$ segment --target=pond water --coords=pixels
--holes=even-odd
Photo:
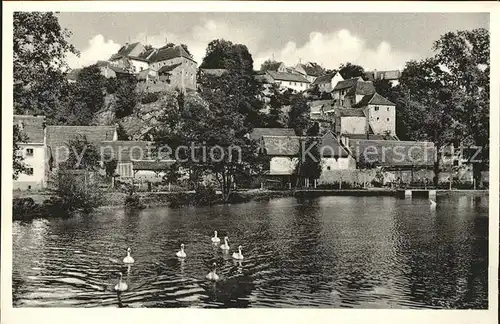
[[[182,208],[178,209],[158,208],[132,212],[121,209],[102,209],[90,215],[77,215],[69,219],[35,220],[31,222],[13,222],[13,298],[15,307],[201,307],[218,308],[243,307],[404,308],[467,308],[486,309],[488,305],[488,197],[438,197],[438,207],[432,211],[426,199],[400,199],[393,197],[325,197],[310,199],[283,198],[223,206]],[[227,254],[210,242],[215,229],[220,237],[228,235],[231,251]],[[220,283],[212,283],[204,280],[213,262],[217,262],[217,272],[221,277]],[[113,290],[121,272],[130,289],[119,296]],[[128,246],[136,263],[128,267],[122,263]],[[181,243],[185,244],[186,260],[179,260],[175,255]],[[232,261],[231,256],[242,245],[243,262]]]

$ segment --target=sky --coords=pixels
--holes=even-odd
[[[60,25],[73,33],[69,41],[80,51],[80,58],[70,54],[67,59],[71,69],[93,64],[98,60],[106,60],[125,43],[139,41],[158,47],[163,46],[166,42],[183,43],[187,45],[195,60],[200,64],[206,52],[207,45],[211,40],[221,38],[246,45],[254,58],[254,69],[258,70],[263,61],[273,58],[289,66],[310,61],[331,69],[336,68],[343,63],[349,62],[363,66],[367,70],[402,69],[407,61],[420,59],[431,56],[433,43],[445,32],[478,28],[489,28],[489,13],[206,13],[82,13],[63,12],[58,14]]]

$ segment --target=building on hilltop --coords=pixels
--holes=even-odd
[[[360,101],[364,96],[374,94],[375,92],[375,88],[372,82],[368,81],[364,81],[361,77],[357,77],[338,82],[332,91],[332,97],[337,101],[340,106],[348,108]]]
[[[309,87],[310,81],[307,80],[303,75],[296,73],[283,72],[267,71],[266,75],[269,81],[269,82],[277,84],[282,88],[286,89],[287,88],[300,92],[305,90]]]
[[[351,107],[364,110],[367,117],[367,121],[375,134],[381,134],[396,135],[396,111],[395,107],[396,105],[387,99],[375,92],[375,93],[369,95],[365,95],[361,100]]]
[[[302,75],[311,83],[312,83],[319,77],[324,73],[324,69],[318,64],[313,62],[308,62],[304,64],[300,63],[294,66],[293,69],[296,73],[298,73]]]
[[[13,122],[17,125],[19,130],[26,138],[26,142],[22,143],[17,143],[20,148],[20,154],[24,157],[25,172],[19,174],[17,179],[13,181],[13,188],[21,190],[39,190],[45,188],[47,184],[48,168],[48,162],[46,158],[47,152],[47,147],[45,141],[45,116],[19,115],[14,115]]]
[[[401,71],[397,70],[380,71],[374,70],[373,71],[369,71],[365,72],[365,76],[368,81],[383,80],[387,80],[392,84],[390,85],[395,86],[400,83],[399,82],[399,78],[401,77]]]
[[[317,84],[319,92],[332,92],[332,91],[339,82],[344,81],[344,80],[338,71],[333,73],[331,73],[317,77],[311,85],[311,87],[315,87]]]

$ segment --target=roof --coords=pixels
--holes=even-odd
[[[174,160],[139,160],[137,161],[133,161],[133,168],[134,170],[155,171],[161,171],[166,170],[172,165],[176,163],[176,161]]]
[[[102,141],[100,144],[100,151],[104,157],[110,156],[115,159],[119,162],[127,162],[133,160],[142,160],[151,158],[153,149],[152,142],[146,141]]]
[[[347,137],[351,140],[362,140],[360,139],[369,140],[394,140],[394,137],[392,136],[386,137],[388,136],[376,134],[368,134],[370,135],[362,134],[344,134],[343,136]]]
[[[322,157],[335,157],[333,158],[342,157],[347,157],[350,155],[345,148],[340,144],[338,140],[331,132],[327,132],[321,139],[321,144],[319,149]]]
[[[60,150],[61,147],[67,147],[69,141],[78,139],[80,136],[84,136],[90,144],[99,145],[103,141],[113,141],[116,130],[116,126],[47,126],[46,131],[46,143],[50,150],[57,155],[55,158],[64,159],[67,152],[66,150]]]
[[[303,68],[307,75],[312,76],[318,77],[319,76],[323,73],[324,69],[319,65],[317,63],[309,62],[305,64],[300,64],[296,65],[299,66]]]
[[[268,66],[267,70],[270,71],[277,71],[279,67],[283,64],[283,62],[269,61],[271,62],[267,62]]]
[[[268,74],[275,80],[291,81],[294,82],[310,83],[305,77],[300,74],[294,73],[283,72],[267,71]]]
[[[204,73],[216,76],[220,76],[228,72],[228,70],[226,69],[215,69],[203,68],[199,70],[203,73]]]
[[[429,142],[398,141],[390,140],[349,140],[349,147],[359,163],[364,164],[373,164],[383,166],[429,166],[433,165],[435,156],[435,147],[433,143]]]
[[[158,71],[158,74],[168,73],[168,72],[172,71],[176,68],[182,65],[182,63],[178,63],[170,65],[166,66],[162,66]]]
[[[150,69],[145,69],[143,70],[138,72],[137,75],[137,79],[141,80],[145,80],[152,70]]]
[[[337,108],[336,111],[338,116],[341,117],[366,117],[364,112],[363,109],[355,108]]]
[[[359,102],[351,106],[354,107],[364,107],[368,105],[386,105],[395,106],[395,104],[390,101],[377,93],[374,93],[370,95],[365,95]]]
[[[296,156],[299,154],[300,142],[300,137],[296,136],[263,136],[262,139],[265,150],[267,155],[276,156]]]
[[[352,87],[348,90],[347,95],[370,95],[375,93],[375,88],[372,82],[368,81],[359,80],[354,84],[356,85]]]
[[[107,61],[97,61],[96,64],[96,66],[101,67],[107,67],[117,73],[127,74],[131,74],[129,72],[121,68],[114,65]]]
[[[360,77],[355,77],[357,78],[353,78],[345,80],[339,81],[335,87],[334,86],[334,90],[341,90],[351,88],[355,86],[357,82],[362,78]]]
[[[150,62],[158,62],[172,59],[178,57],[183,57],[191,60],[194,61],[192,57],[185,50],[182,46],[176,45],[176,46],[167,48],[163,47],[159,49],[155,49],[148,58],[149,63]]]
[[[254,128],[251,134],[250,133],[250,138],[254,140],[259,140],[264,136],[295,136],[295,132],[294,129],[290,128]]]
[[[127,44],[121,47],[117,53],[118,54],[124,56],[128,56],[132,51],[139,43],[140,42],[134,42],[136,43]]]
[[[401,71],[399,70],[385,70],[379,71],[375,70],[373,71],[369,71],[365,73],[367,77],[369,80],[380,79],[395,80],[399,79],[401,75]]]
[[[319,84],[326,83],[330,83],[332,79],[338,72],[334,72],[336,73],[331,73],[317,77],[313,83],[314,85]],[[341,80],[339,83],[342,82]]]
[[[325,111],[333,110],[334,109],[335,101],[334,99],[329,99],[325,100],[315,100],[310,102],[309,104],[311,108],[311,109],[315,109],[315,107],[321,107]]]
[[[44,134],[45,120],[45,116],[21,115],[14,115],[13,117],[14,124],[21,125],[21,131],[27,138],[25,143],[44,143]]]

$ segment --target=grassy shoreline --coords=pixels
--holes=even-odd
[[[377,189],[349,189],[345,190],[333,189],[319,189],[297,190],[294,195],[300,198],[311,198],[325,196],[355,196],[359,197],[366,196],[396,196],[405,190]],[[140,197],[141,201],[146,207],[169,206],[172,201],[181,199],[185,200],[195,194],[192,192],[137,192],[136,194]],[[281,190],[253,189],[255,190],[236,191],[237,197],[236,202],[243,202],[255,200],[264,200],[273,198],[294,196],[292,192],[287,190],[279,191]],[[456,189],[448,190],[437,189],[436,192],[437,196],[489,196],[489,190],[460,190]],[[35,203],[41,204],[44,200],[48,199],[52,196],[52,192],[29,192],[13,191],[13,198],[32,198]],[[125,198],[128,194],[120,192],[107,192],[105,195],[105,204],[101,207],[110,207],[123,206]]]

